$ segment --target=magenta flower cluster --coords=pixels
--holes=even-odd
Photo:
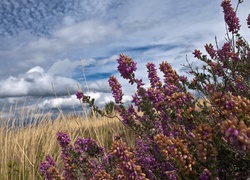
[[[77,99],[79,99],[79,100],[83,98],[83,93],[81,91],[77,91],[76,94]]]
[[[147,66],[148,72],[148,79],[150,80],[151,86],[152,88],[161,87],[161,84],[160,79],[157,74],[155,64],[153,63],[147,63],[146,68]]]
[[[98,146],[96,142],[96,141],[93,140],[88,138],[82,139],[83,138],[78,138],[75,143],[75,150],[78,152],[83,153],[87,154],[86,153],[91,157],[99,156],[103,156],[104,154],[104,150],[103,148]]]
[[[109,84],[112,89],[112,93],[116,103],[120,103],[122,101],[123,93],[121,87],[121,85],[118,81],[114,76],[111,76],[109,80]]]
[[[118,69],[121,74],[121,76],[125,79],[129,79],[130,81],[128,82],[133,83],[133,78],[132,74],[137,70],[136,64],[133,60],[133,59],[129,57],[124,55],[125,54],[120,54],[120,56],[117,60],[118,64]]]
[[[250,14],[248,14],[247,23],[249,29],[250,27]]]
[[[230,0],[225,0],[223,1],[222,1],[221,5],[223,8],[225,22],[227,23],[229,32],[236,33],[240,30],[239,18],[236,15],[236,13],[233,8],[230,2]]]
[[[47,155],[44,163],[43,161],[40,166],[40,170],[44,175],[46,180],[57,179],[59,177],[58,174],[60,172],[55,171],[57,170],[57,164],[53,158],[51,156]]]
[[[70,139],[68,134],[62,132],[58,132],[57,135],[57,139],[59,142],[61,147],[67,147],[69,144],[71,140]]]
[[[210,43],[211,44],[206,44],[205,47],[206,50],[209,55],[210,55],[211,59],[214,59],[216,57],[216,53],[217,53],[212,44]]]

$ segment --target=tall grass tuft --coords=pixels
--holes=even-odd
[[[48,154],[52,155],[60,166],[60,158],[60,149],[57,140],[56,132],[60,131],[68,133],[73,141],[78,137],[88,138],[88,137],[97,141],[99,145],[109,149],[113,138],[118,132],[122,134],[124,138],[130,146],[134,146],[134,134],[127,129],[116,119],[112,119],[104,117],[68,115],[64,116],[60,113],[56,119],[52,118],[51,113],[45,113],[37,114],[30,108],[24,108],[23,106],[19,119],[13,116],[12,108],[10,108],[9,115],[6,119],[1,119],[0,134],[0,180],[4,180],[6,179],[11,180],[43,179],[39,170],[40,164]],[[27,118],[33,120],[26,122]]]

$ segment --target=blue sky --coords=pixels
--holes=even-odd
[[[4,105],[6,110],[12,105],[18,107],[25,106],[29,107],[34,105],[43,110],[55,109],[59,106],[66,112],[71,112],[73,107],[79,107],[79,103],[73,95],[69,97],[68,92],[74,94],[80,84],[83,91],[95,97],[99,104],[103,104],[113,99],[107,81],[111,73],[119,78],[123,86],[125,94],[131,95],[134,89],[128,86],[125,81],[120,78],[116,68],[116,60],[120,52],[128,55],[137,61],[138,69],[137,76],[146,80],[147,75],[145,65],[149,61],[158,64],[163,61],[168,61],[179,73],[184,74],[183,65],[186,61],[186,55],[191,62],[193,58],[192,53],[195,48],[203,50],[205,43],[214,43],[214,37],[217,36],[219,44],[223,43],[226,31],[219,0],[210,1],[204,0],[183,0],[179,1],[173,0],[71,0],[1,0],[0,5],[0,103],[0,111]],[[246,1],[239,6],[238,15],[242,23],[241,32],[248,41],[250,39],[249,30],[246,25],[246,18],[250,10],[250,1]],[[239,0],[231,0],[234,4]],[[125,96],[125,100],[129,100],[129,96]],[[55,91],[51,90],[53,84]]]

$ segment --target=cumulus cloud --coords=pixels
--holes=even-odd
[[[119,35],[119,31],[113,23],[104,23],[100,21],[96,21],[90,20],[92,21],[86,21],[69,26],[66,26],[59,29],[53,32],[54,36],[61,41],[67,44],[68,45],[80,45],[96,43],[101,42],[104,40],[110,40],[107,38],[111,38],[116,36]]]
[[[72,61],[68,59],[63,59],[65,60],[60,60],[56,61],[50,68],[49,67],[48,74],[55,75],[62,75],[67,76],[72,75],[75,68],[80,65],[80,60],[79,62],[75,61]]]
[[[77,99],[75,95],[70,95],[72,96],[67,96],[55,98],[53,98],[42,100],[38,102],[37,107],[40,109],[48,109],[59,108],[63,110],[63,109],[76,108],[82,105],[82,103],[81,101]],[[114,99],[110,93],[95,92],[91,91],[93,92],[86,92],[85,94],[89,96],[92,96],[90,97],[95,99],[95,101],[96,105],[100,106],[104,106],[107,102],[108,103],[115,100]],[[127,95],[126,94],[123,98],[123,102],[126,103],[131,102],[132,99],[131,96]]]
[[[52,89],[52,84],[56,89],[56,93],[60,95],[67,94],[66,87],[70,91],[75,92],[77,88],[77,82],[74,80],[66,77],[58,76],[54,76],[44,73],[44,69],[38,66],[36,66],[25,73],[23,74],[19,74],[17,77],[11,76],[5,80],[1,80],[0,83],[0,96],[1,98],[11,96],[13,97],[18,96],[50,96],[54,95],[55,91],[54,93]]]
[[[37,106],[39,109],[43,109],[60,108],[64,109],[67,108],[71,108],[75,106],[79,106],[79,100],[77,100],[77,99],[74,95],[70,95],[72,96],[64,97],[53,98],[42,100],[40,102],[39,101]]]

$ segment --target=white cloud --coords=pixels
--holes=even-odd
[[[77,46],[89,44],[97,43],[101,42],[105,40],[108,41],[112,38],[119,36],[119,31],[114,23],[97,21],[95,20],[88,20],[90,21],[85,21],[71,25],[72,26],[65,26],[58,29],[53,32],[54,37],[58,39],[61,42],[69,46]]]
[[[39,109],[43,109],[60,108],[71,108],[75,106],[79,106],[80,102],[79,101],[76,97],[75,95],[70,95],[72,96],[64,97],[53,98],[42,100],[40,103],[39,101],[37,106]]]
[[[0,97],[17,96],[49,96],[54,95],[54,93],[52,89],[52,84],[54,85],[56,93],[60,94],[59,95],[63,94],[67,94],[66,87],[70,90],[68,91],[75,92],[77,89],[77,83],[75,80],[61,76],[54,76],[44,73],[44,72],[43,68],[37,66],[24,73],[25,74],[20,74],[16,77],[11,76],[7,79],[0,82]]]
[[[75,19],[74,18],[70,16],[67,16],[63,18],[63,24],[67,26],[71,26],[71,25],[75,24]]]
[[[80,65],[80,61],[76,62],[78,61],[72,61],[68,59],[63,59],[65,60],[59,60],[57,61],[49,68],[48,73],[52,75],[63,75],[65,76],[72,75],[73,72],[76,67]]]
[[[44,73],[44,69],[38,66],[37,66],[33,68],[28,71],[27,74],[29,73],[33,73],[36,72],[41,74]]]
[[[70,95],[72,96],[68,96],[55,98],[46,99],[39,102],[37,106],[40,109],[44,109],[59,108],[66,109],[70,108],[74,108],[78,107],[83,104],[82,103],[81,101],[77,99],[75,95]],[[99,106],[102,106],[111,101],[114,101],[114,98],[113,98],[111,93],[93,92],[86,92],[85,95],[87,95],[95,99],[95,104]],[[127,95],[126,94],[123,98],[123,102],[129,102],[132,100],[131,96]]]

